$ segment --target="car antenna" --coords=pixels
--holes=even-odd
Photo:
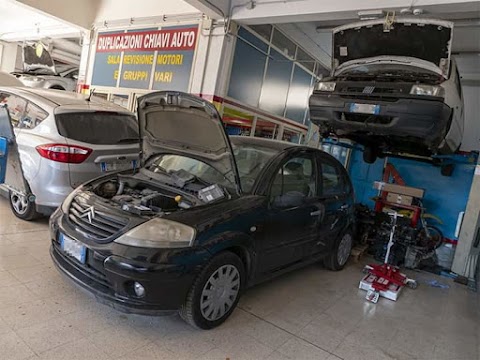
[[[88,98],[85,100],[89,102],[91,101],[91,98],[95,91],[95,88],[93,88],[90,92]]]

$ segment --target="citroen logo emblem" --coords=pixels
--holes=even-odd
[[[81,218],[85,218],[85,216],[90,224],[91,224],[93,219],[95,218],[95,211],[93,206],[90,207],[81,211],[82,212],[79,217]]]

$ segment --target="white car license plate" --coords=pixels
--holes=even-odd
[[[70,238],[63,234],[60,234],[59,238],[60,242],[60,246],[63,251],[70,256],[74,257],[76,259],[81,263],[85,263],[86,259],[86,247],[76,240]]]
[[[350,112],[356,113],[375,114],[379,114],[380,112],[380,105],[369,104],[351,103],[350,106]]]
[[[101,162],[100,164],[101,170],[102,172],[117,171],[132,169],[136,167],[136,160],[132,160],[134,161],[126,162],[113,162],[115,163]]]

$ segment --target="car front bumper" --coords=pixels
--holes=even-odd
[[[60,272],[65,275],[77,285],[92,295],[100,302],[123,312],[148,315],[166,315],[179,310],[184,303],[191,286],[201,267],[169,263],[161,264],[132,260],[119,255],[114,255],[109,251],[103,252],[85,243],[79,238],[78,233],[73,233],[67,228],[63,227],[59,210],[52,215],[50,225],[52,241],[50,252],[52,260]],[[62,250],[57,239],[60,232],[80,242],[87,247],[87,255],[85,265],[69,256]],[[133,282],[139,282],[145,289],[145,295],[140,298],[135,295],[133,288]]]
[[[333,130],[340,136],[348,135],[363,134],[391,137],[407,137],[420,142],[430,148],[435,148],[442,142],[450,126],[452,110],[440,99],[426,99],[407,97],[391,98],[387,100],[381,97],[367,97],[363,98],[347,97],[334,93],[330,94],[318,92],[314,92],[310,99],[310,115],[312,122],[320,126],[322,130]],[[364,104],[377,106],[375,114],[360,113],[352,111],[352,104]]]

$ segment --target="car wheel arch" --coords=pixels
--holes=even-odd
[[[254,274],[255,254],[254,239],[246,234],[238,232],[225,232],[227,233],[220,234],[208,240],[202,245],[207,248],[212,257],[222,252],[227,251],[231,252],[240,258],[245,267],[246,274],[248,280]]]

